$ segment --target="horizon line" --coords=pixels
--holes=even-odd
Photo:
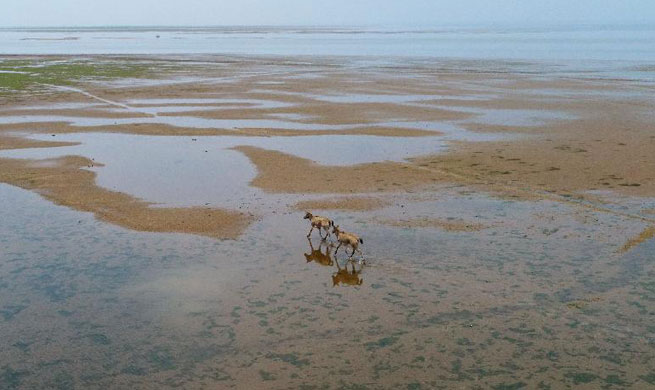
[[[77,28],[81,29],[104,28],[238,28],[260,27],[277,28],[291,27],[296,28],[364,28],[387,27],[408,27],[423,28],[430,27],[434,28],[447,27],[470,27],[485,26],[534,28],[545,27],[625,27],[629,26],[636,27],[651,27],[655,29],[655,22],[637,21],[594,22],[584,21],[566,21],[547,23],[546,22],[537,24],[531,23],[506,21],[502,22],[469,22],[447,23],[441,22],[412,24],[404,23],[347,24],[296,24],[292,23],[278,24],[166,24],[100,24],[78,25],[10,25],[4,26],[0,25],[0,29],[50,29]]]

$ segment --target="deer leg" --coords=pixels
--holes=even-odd
[[[336,259],[336,255],[335,258],[333,262],[336,266],[339,271],[341,271],[341,268],[337,258]]]
[[[352,252],[350,255],[350,257],[353,257],[354,254],[356,249],[355,248],[354,246]]]
[[[311,240],[312,239],[308,237],[307,236],[310,247],[311,251],[314,251],[313,245]],[[320,247],[319,248],[320,250]]]
[[[340,242],[337,247],[334,253],[335,257],[337,253],[339,248],[340,248],[340,247],[342,243]]]
[[[307,235],[308,239],[310,237],[312,232],[314,228],[314,226],[312,225],[310,230],[308,234]],[[320,233],[319,234],[320,236]]]

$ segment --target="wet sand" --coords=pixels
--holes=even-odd
[[[294,207],[298,210],[313,210],[317,209],[322,210],[341,210],[364,211],[369,211],[383,208],[391,204],[389,201],[380,198],[372,197],[349,197],[334,198],[325,198],[298,202]]]
[[[405,228],[436,228],[454,232],[465,232],[478,231],[483,229],[486,227],[480,224],[453,219],[453,220],[432,219],[426,218],[414,218],[416,219],[383,220],[377,221],[381,224]]]
[[[0,181],[37,192],[57,204],[67,206],[80,211],[91,212],[101,220],[138,231],[192,233],[217,238],[238,238],[252,218],[238,212],[212,208],[170,208],[156,207],[125,194],[106,190],[95,185],[95,173],[84,169],[103,165],[101,163],[77,156],[68,156],[63,158],[50,160],[24,160],[0,159]]]
[[[364,193],[378,191],[402,191],[442,180],[444,176],[404,163],[378,163],[364,164],[342,167],[336,167],[316,164],[311,161],[275,151],[267,150],[250,146],[241,146],[234,149],[245,154],[255,165],[258,169],[258,175],[250,184],[269,192],[288,193]]]
[[[47,134],[54,133],[64,134],[73,133],[91,133],[95,132],[149,135],[194,136],[229,136],[262,137],[281,136],[279,137],[302,136],[338,135],[366,135],[390,137],[430,137],[442,135],[438,131],[379,126],[381,127],[370,127],[364,126],[350,129],[336,130],[301,130],[254,128],[233,129],[211,128],[194,128],[174,126],[166,124],[155,123],[115,124],[92,126],[86,126],[72,125],[67,122],[45,122],[35,123],[30,122],[26,123],[18,123],[0,124],[0,132],[28,132],[34,134],[43,133]]]
[[[43,147],[71,146],[76,144],[72,142],[39,141],[15,136],[0,136],[0,150],[7,149],[41,148]]]
[[[155,63],[142,79],[79,79],[69,89],[47,88],[0,95],[0,208],[0,326],[0,387],[35,388],[497,388],[645,388],[655,385],[652,318],[654,307],[655,145],[653,85],[639,80],[585,78],[585,74],[561,75],[537,64],[407,61],[402,64],[372,61],[365,66],[344,58],[204,58],[118,58],[114,61]],[[364,266],[348,264],[346,253],[334,257],[335,238],[306,240],[305,210],[317,210],[363,238]]]

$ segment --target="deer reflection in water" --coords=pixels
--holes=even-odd
[[[349,260],[346,264],[344,268],[339,267],[338,259],[334,261],[337,267],[337,272],[332,275],[333,287],[339,285],[339,284],[344,285],[359,286],[363,284],[363,279],[359,276],[363,269],[361,265],[359,270],[356,270],[354,262]],[[348,263],[350,263],[352,267],[352,271],[348,271]]]
[[[355,267],[355,262],[349,259],[344,268],[342,268],[337,260],[332,258],[331,253],[334,244],[321,240],[317,249],[313,245],[311,239],[308,239],[310,253],[304,253],[307,263],[313,262],[325,266],[329,266],[336,265],[337,271],[332,274],[333,287],[338,285],[349,286],[361,286],[364,280],[359,276],[364,268],[360,264],[359,271]],[[348,268],[348,264],[351,264],[351,269]]]
[[[327,243],[324,239],[320,243],[318,249],[315,249],[310,238],[308,238],[310,249],[310,253],[305,253],[304,255],[307,262],[308,263],[313,261],[318,264],[326,266],[333,266],[333,261],[331,257],[331,248],[334,246],[330,243]],[[322,248],[325,244],[325,252],[322,251]]]

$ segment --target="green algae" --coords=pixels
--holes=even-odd
[[[5,60],[0,62],[0,93],[40,89],[47,85],[64,86],[71,86],[83,80],[100,80],[143,77],[148,73],[150,66],[139,63],[112,61],[100,61],[78,60],[63,61],[59,60]]]

